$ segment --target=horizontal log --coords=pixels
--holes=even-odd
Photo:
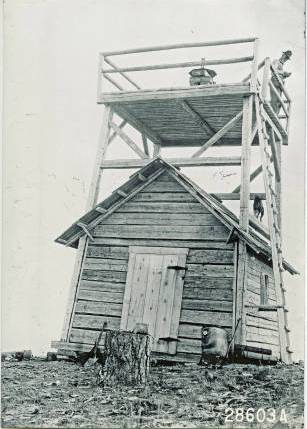
[[[195,294],[197,290],[203,289],[204,293],[209,293],[210,289],[217,290],[222,289],[221,294],[226,289],[232,291],[233,283],[233,279],[230,277],[205,277],[202,279],[196,279],[192,277],[185,278],[184,285],[184,293],[190,294],[189,290],[190,288],[193,295],[193,290],[195,287]]]
[[[262,327],[258,327],[247,325],[247,327],[246,329],[250,336],[251,335],[260,335],[269,339],[274,339],[272,344],[275,344],[277,339],[278,342],[279,340],[279,334],[277,329],[267,329]]]
[[[232,308],[233,306],[232,302],[228,301],[223,301],[223,303],[221,303],[221,301],[210,300],[198,299],[190,299],[184,298],[183,300],[182,298],[182,303],[181,308],[183,309],[190,310],[213,311],[228,312],[232,312]]]
[[[191,203],[178,203],[170,202],[172,203],[161,202],[157,203],[144,202],[140,203],[136,202],[128,202],[121,206],[117,211],[119,213],[133,212],[134,213],[138,212],[141,213],[149,212],[154,213],[184,213],[191,214],[195,213],[204,214],[210,214],[209,210],[201,204],[195,200],[195,202]]]
[[[273,321],[254,315],[248,314],[246,317],[246,323],[247,327],[249,326],[262,328],[265,329],[274,330],[278,333],[278,325],[277,321]]]
[[[179,247],[200,249],[203,248],[207,249],[214,248],[221,248],[222,245],[228,246],[229,249],[233,248],[233,243],[226,244],[224,238],[213,238],[202,240],[178,240],[156,239],[151,239],[117,238],[103,238],[95,237],[95,245],[104,245],[127,246],[131,245],[138,246],[142,246],[175,247]]]
[[[193,310],[186,310],[182,309],[180,317],[180,323],[208,324],[212,326],[227,327],[232,327],[232,313],[207,311]]]
[[[120,293],[124,291],[125,285],[124,281],[123,283],[115,282],[108,282],[93,280],[81,280],[79,284],[79,289],[88,290],[95,290],[103,292],[116,292]]]
[[[97,225],[93,231],[93,237],[108,237],[131,238],[153,238],[174,239],[181,239],[198,240],[203,237],[207,239],[212,236],[226,239],[229,232],[224,226],[183,226],[179,227],[167,225],[164,226],[152,225]]]
[[[220,199],[221,200],[240,200],[240,193],[236,193],[232,192],[234,193],[211,193],[211,195],[216,197]],[[254,200],[255,196],[257,195],[262,200],[266,200],[266,196],[265,193],[251,193],[250,196],[250,200]]]
[[[94,270],[84,269],[82,272],[82,280],[94,280],[110,282],[118,283],[122,283],[126,281],[126,272],[118,272],[110,271]]]
[[[89,244],[87,248],[87,257],[108,258],[115,259],[128,260],[129,252],[129,251],[128,247],[120,246],[97,246],[91,245]]]
[[[207,300],[211,300],[226,302],[232,302],[233,297],[233,293],[231,289],[223,288],[225,289],[219,288],[216,289],[207,287],[207,282],[202,286],[188,287],[184,287],[183,292],[183,299]],[[197,307],[194,308],[197,309]]]
[[[218,221],[214,215],[210,214],[177,213],[134,213],[128,212],[126,213],[115,213],[103,222],[106,225],[168,225],[168,224],[173,226],[177,225],[184,226],[202,226],[217,226],[222,224]]]
[[[192,263],[204,263],[202,264],[210,263],[233,264],[233,250],[216,249],[204,250],[198,250],[190,249],[188,256],[187,263],[191,264]]]
[[[185,68],[197,66],[201,66],[203,62],[199,61],[190,61],[188,62],[172,63],[149,65],[141,66],[119,67],[115,69],[111,68],[102,68],[101,70],[103,74],[109,74],[125,72],[132,72],[143,71],[158,70],[178,68]],[[253,56],[245,56],[247,57],[230,58],[211,60],[206,60],[206,66],[218,65],[233,64],[241,63],[245,62],[249,62],[253,60]]]
[[[110,51],[106,51],[101,54],[106,57],[110,56],[131,54],[135,53],[150,52],[168,50],[188,48],[192,48],[210,46],[217,46],[235,44],[242,44],[254,42],[258,38],[253,37],[251,38],[246,38],[223,40],[213,41],[184,43],[164,45],[160,46],[155,46],[139,48],[128,49],[124,50]]]
[[[75,314],[72,325],[74,329],[75,328],[94,329],[97,331],[101,330],[104,322],[107,322],[107,329],[120,329],[120,322],[121,318],[119,317],[92,315]]]
[[[100,96],[98,103],[111,104],[115,112],[124,119],[129,121],[124,112],[120,108],[120,104],[124,102],[144,101],[161,100],[177,99],[184,98],[215,97],[232,95],[236,97],[240,96],[241,97],[251,95],[249,84],[228,84],[226,85],[209,85],[195,87],[173,88],[156,89],[135,91],[127,91],[115,93],[105,93]]]
[[[193,339],[179,338],[179,341],[177,345],[177,352],[199,354],[200,356],[201,352],[201,340]]]
[[[241,165],[241,157],[237,156],[231,157],[224,157],[188,158],[166,158],[165,161],[175,166],[187,167],[202,166],[237,166]],[[136,159],[134,160],[128,159],[106,160],[102,162],[101,167],[103,169],[111,169],[122,168],[126,169],[139,168],[143,167],[153,160],[148,158],[146,159]]]
[[[87,257],[85,260],[83,265],[83,269],[101,270],[108,271],[127,271],[127,269],[128,265],[126,261],[113,259],[105,259],[101,258],[101,259]]]
[[[99,331],[88,330],[84,329],[78,329],[72,328],[70,333],[69,340],[72,343],[78,343],[91,344],[93,345],[98,338],[99,334]],[[104,347],[105,337],[105,332],[104,332],[101,337],[99,344],[102,349]]]
[[[135,196],[132,201],[133,202],[139,201],[142,202],[149,202],[153,201],[164,202],[194,202],[195,200],[194,196],[189,193],[182,188],[182,192],[163,192],[157,193],[145,192],[141,192],[136,195]]]
[[[265,350],[271,350],[272,354],[273,357],[277,357],[280,356],[280,349],[278,345],[268,344],[263,342],[251,341],[247,341],[247,347],[251,347],[260,349]],[[259,352],[260,354],[262,353],[260,352]]]
[[[265,311],[259,312],[258,310],[250,308],[247,308],[247,313],[248,315],[252,315],[260,319],[269,320],[267,321],[277,322],[277,317],[276,313],[268,311],[269,312],[263,312]]]
[[[123,303],[123,299],[124,293],[114,292],[109,292],[93,290],[88,290],[80,289],[78,293],[78,298],[79,300],[88,301],[94,301],[110,303]]]
[[[221,265],[205,264],[207,265],[199,264],[186,264],[187,271],[185,277],[187,279],[193,277],[211,277],[209,276],[216,277],[234,277],[234,269],[233,265]]]
[[[122,304],[114,303],[95,302],[89,301],[78,301],[76,305],[76,310],[74,310],[78,313],[89,314],[95,314],[109,316],[121,316],[122,308]]]
[[[144,192],[158,193],[161,192],[183,192],[183,190],[182,186],[171,177],[168,175],[164,175],[163,179],[159,180],[158,179],[154,182],[149,184],[144,190]]]

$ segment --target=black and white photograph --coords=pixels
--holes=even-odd
[[[251,428],[300,429],[304,427],[305,231],[306,93],[305,0],[3,0],[3,110],[2,185],[1,428]]]

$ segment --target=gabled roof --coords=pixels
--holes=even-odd
[[[90,231],[99,223],[101,222],[123,204],[130,199],[158,177],[166,170],[176,180],[202,204],[208,209],[234,234],[246,242],[249,247],[257,253],[271,260],[271,249],[264,236],[260,237],[258,232],[250,226],[248,234],[239,227],[239,220],[236,215],[232,212],[215,197],[207,193],[181,172],[160,157],[156,158],[130,177],[128,181],[118,188],[107,198],[101,202],[74,223],[62,234],[54,241],[72,247],[78,247],[78,240],[85,234],[90,235]],[[299,274],[285,259],[282,265],[292,274]]]

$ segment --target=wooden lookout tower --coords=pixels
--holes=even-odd
[[[159,358],[175,360],[198,360],[201,349],[201,326],[206,325],[224,327],[232,340],[232,353],[261,359],[291,361],[283,271],[298,273],[282,256],[281,197],[281,164],[282,146],[287,145],[292,101],[269,58],[258,62],[258,38],[182,44],[101,53],[98,74],[98,103],[103,109],[102,127],[88,199],[86,214],[63,233],[56,242],[78,249],[61,341],[53,341],[53,346],[63,353],[90,349],[105,320],[111,328],[132,330],[135,323],[147,323],[156,342],[154,351]],[[208,193],[183,174],[180,167],[240,167],[241,183],[230,192]],[[98,201],[101,176],[105,169],[137,169],[127,181],[103,201]],[[190,82],[187,72],[183,74],[185,87],[148,87],[149,76],[159,72],[159,78],[150,82],[162,82],[162,75],[175,69],[190,70]],[[257,195],[264,201],[267,224],[258,221],[252,213],[251,182],[262,173],[264,187]],[[152,62],[155,54],[172,54],[185,51],[187,60],[147,65],[134,64],[142,55]],[[107,150],[119,138],[128,145],[135,158],[106,159]],[[222,203],[228,200],[238,201],[238,217]],[[255,150],[260,155],[261,163],[255,170],[250,170]],[[177,151],[178,156],[170,158],[163,155],[167,148]],[[218,147],[223,156],[208,155],[213,147]],[[182,146],[191,152],[190,156],[179,156]],[[277,100],[278,108],[271,106],[271,96]],[[135,76],[143,76],[143,83],[136,83]],[[133,136],[125,128],[133,129]],[[241,55],[233,57],[232,51]],[[201,53],[193,57],[195,50]]]

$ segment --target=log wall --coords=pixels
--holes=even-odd
[[[95,241],[89,243],[83,265],[69,342],[73,343],[92,344],[97,337],[103,323],[106,319],[110,328],[119,329],[127,271],[130,245],[143,246],[182,247],[189,248],[187,260],[179,327],[179,341],[177,347],[177,360],[199,359],[198,355],[201,353],[200,332],[202,324],[206,324],[224,327],[230,334],[232,327],[233,287],[234,268],[233,257],[233,244],[225,244],[230,231],[172,178],[165,173],[161,176],[91,231]]]
[[[260,312],[256,309],[248,308],[246,319],[246,333],[247,345],[268,349],[272,349],[272,357],[280,359],[279,342],[277,311],[272,311],[268,312],[262,311]],[[273,270],[271,266],[252,253],[248,253],[247,272],[246,304],[260,304],[260,277],[262,273],[268,275],[269,286],[268,291],[268,305],[277,305],[274,281]]]

